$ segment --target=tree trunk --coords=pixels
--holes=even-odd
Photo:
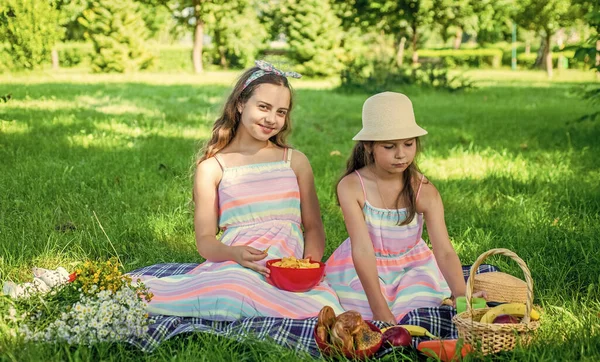
[[[53,70],[57,70],[60,68],[59,61],[59,55],[57,49],[52,49],[51,53],[52,67]]]
[[[600,82],[600,70],[598,70],[598,66],[600,66],[600,40],[596,40],[596,80],[597,78]]]
[[[397,64],[400,68],[403,64],[403,62],[404,50],[406,41],[406,37],[402,36],[400,40],[396,57]]]
[[[461,45],[463,32],[462,28],[458,27],[455,35],[453,47],[455,49],[459,49]]]
[[[198,20],[195,28],[194,37],[193,49],[192,56],[195,73],[203,73],[202,53],[203,49],[203,29],[204,25],[202,21]]]
[[[194,32],[193,46],[192,57],[194,69],[195,73],[202,73],[203,71],[202,57],[204,28],[204,23],[201,17],[201,0],[194,0],[194,14],[196,21]]]
[[[545,46],[546,42],[545,41],[545,37],[541,37],[540,40],[540,47],[539,47],[534,65],[535,68],[543,68],[543,63],[545,51]]]
[[[219,47],[220,63],[223,69],[227,69],[228,67],[227,61],[224,48],[223,47]]]
[[[553,74],[552,54],[551,43],[550,45],[551,37],[551,33],[548,31],[546,32],[544,54],[545,68],[547,72],[548,78],[552,78]]]
[[[413,33],[411,42],[413,54],[412,55],[412,64],[414,65],[418,63],[417,40],[418,42],[417,26],[416,22],[413,22],[412,27]]]

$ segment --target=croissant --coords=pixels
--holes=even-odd
[[[354,350],[354,336],[360,329],[364,322],[360,313],[353,311],[348,311],[339,315],[336,319],[331,332],[331,342],[335,345],[340,346],[347,350],[351,351]]]
[[[336,318],[334,310],[328,306],[324,306],[321,310],[318,316],[317,329],[317,334],[320,339],[325,342],[328,342],[328,333],[332,328]]]

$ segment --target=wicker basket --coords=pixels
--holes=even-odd
[[[486,291],[488,301],[501,302],[506,302],[510,303],[514,302],[521,303],[526,303],[527,297],[527,286],[526,282],[509,274],[501,272],[486,272],[488,273],[475,274],[474,281],[473,292]]]
[[[456,315],[453,320],[458,330],[459,337],[474,347],[480,347],[482,353],[487,354],[511,350],[519,343],[524,344],[530,343],[533,333],[540,325],[539,321],[530,321],[530,315],[532,307],[533,297],[533,283],[530,272],[524,261],[513,252],[507,249],[492,249],[480,255],[471,268],[466,290],[466,299],[467,307],[466,311]],[[475,271],[488,256],[499,254],[510,257],[518,263],[525,275],[527,287],[527,298],[525,302],[526,306],[525,314],[520,323],[516,324],[504,324],[480,323],[479,320],[490,308],[486,308],[473,310],[470,303],[473,292]]]

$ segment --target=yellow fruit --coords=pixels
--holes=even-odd
[[[526,306],[522,303],[509,303],[505,304],[502,304],[492,308],[483,315],[480,320],[481,323],[493,323],[497,316],[504,314],[506,314],[521,318],[524,316]],[[539,313],[532,308],[530,315],[531,320],[535,321],[540,319]]]

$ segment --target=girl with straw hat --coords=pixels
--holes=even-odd
[[[419,170],[414,161],[419,151],[419,138],[428,133],[416,123],[411,100],[401,93],[385,92],[372,96],[364,102],[362,114],[362,129],[353,139],[357,142],[347,163],[347,168],[337,186],[337,195],[344,217],[349,238],[338,247],[327,262],[326,278],[337,294],[344,309],[358,311],[367,319],[380,320],[392,323],[400,322],[407,313],[418,308],[439,306],[446,297],[464,295],[466,286],[460,261],[449,239],[444,219],[443,203],[437,189]],[[425,223],[434,252],[427,245],[421,237]]]

